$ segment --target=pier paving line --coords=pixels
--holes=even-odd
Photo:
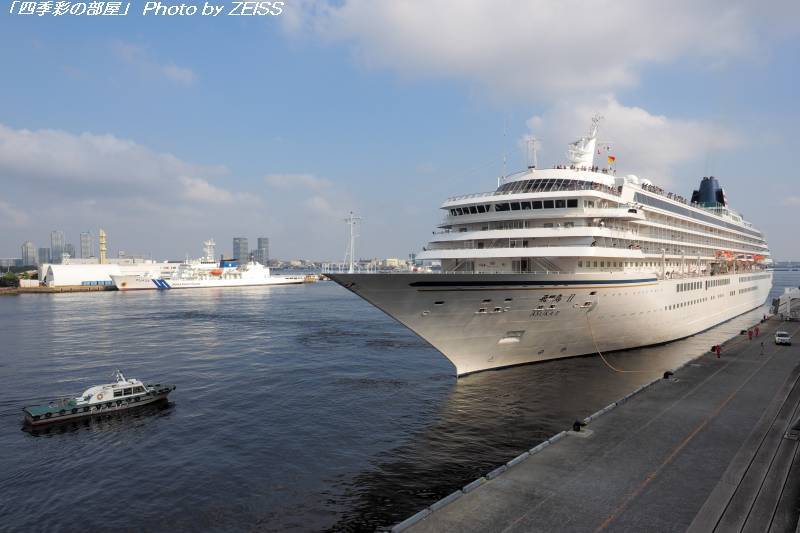
[[[693,526],[695,531],[710,531],[727,519],[734,529],[716,529],[722,531],[764,530],[794,531],[798,512],[795,496],[800,492],[800,454],[796,442],[782,437],[800,410],[800,348],[774,346],[772,334],[782,323],[772,320],[762,325],[763,335],[751,341],[741,335],[726,343],[721,360],[707,354],[676,371],[673,380],[659,380],[598,418],[590,417],[591,436],[576,439],[572,431],[558,442],[544,446],[500,472],[428,513],[418,513],[394,530],[435,531],[681,531]],[[750,503],[743,521],[739,503],[732,498]],[[759,354],[762,339],[766,347],[764,355]]]

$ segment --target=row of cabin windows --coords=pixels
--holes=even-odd
[[[739,295],[740,294],[742,294],[756,290],[757,290],[758,287],[756,286],[752,286],[750,287],[738,290]]]
[[[126,388],[114,391],[114,396],[115,398],[144,392],[144,387],[140,386],[130,388]]]
[[[662,266],[662,262],[644,261],[628,261],[614,262],[608,261],[606,266],[614,266],[619,265],[619,267],[658,267]],[[598,266],[596,261],[584,261],[580,260],[576,263],[578,267],[594,268]],[[680,266],[680,262],[671,262],[667,261],[665,266],[678,268]],[[604,262],[601,260],[600,265],[602,266]],[[729,279],[726,283],[721,284],[729,284]],[[725,280],[717,280],[720,281],[727,281]]]
[[[704,298],[701,298],[680,303],[667,306],[665,306],[665,310],[673,310],[688,306],[706,302],[708,301],[708,297]]]
[[[679,283],[676,287],[676,292],[682,292],[704,288],[702,282],[698,281],[696,282]]]
[[[628,261],[629,262],[621,261],[599,261],[600,267],[605,267],[606,265],[610,267],[653,267],[657,266],[656,262]],[[579,260],[577,264],[579,267],[594,268],[598,268],[598,261],[585,261]]]
[[[724,285],[730,285],[730,278],[718,278],[720,279],[708,280],[705,283],[705,287],[706,289]]]
[[[761,274],[759,275],[755,275],[745,276],[741,277],[739,281],[743,283],[745,282],[769,278],[771,274]]]
[[[595,268],[604,268],[608,267],[613,268],[621,268],[625,266],[625,262],[621,261],[603,261],[605,260],[584,261],[580,260],[578,263],[578,267]]]
[[[573,208],[578,208],[578,199],[567,199],[543,200],[499,203],[495,204],[480,204],[450,209],[450,215],[455,216],[492,212],[492,209],[496,212],[527,210]]]

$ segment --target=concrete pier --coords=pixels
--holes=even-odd
[[[449,532],[599,531],[782,532],[800,533],[800,427],[793,429],[800,418],[800,346],[775,346],[773,333],[778,329],[797,334],[800,324],[771,320],[761,325],[761,335],[750,340],[743,334],[724,345],[719,359],[710,352],[677,370],[671,378],[658,381],[590,418],[581,432],[568,431],[472,483],[397,526],[393,530]]]

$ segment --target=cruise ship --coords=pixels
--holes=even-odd
[[[416,258],[441,262],[441,274],[329,274],[332,279],[405,325],[449,359],[458,375],[508,366],[659,344],[692,335],[765,304],[772,282],[770,251],[763,234],[731,208],[717,178],[705,176],[689,199],[667,191],[648,180],[633,175],[617,176],[613,157],[597,141],[599,117],[594,117],[588,135],[568,145],[567,162],[554,168],[533,168],[501,178],[495,191],[451,197],[441,205],[444,217],[432,240]],[[603,167],[594,164],[597,154],[604,156]]]

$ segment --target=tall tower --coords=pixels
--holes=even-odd
[[[92,239],[90,232],[80,232],[80,257],[83,259],[87,259],[94,256]]]
[[[41,267],[43,265],[51,262],[51,253],[50,248],[38,248],[37,253],[37,265]]]
[[[104,265],[107,261],[107,247],[106,234],[103,229],[99,229],[98,235],[99,251],[99,263]]]
[[[30,241],[25,241],[21,247],[21,254],[22,262],[23,266],[29,266],[37,264],[36,249],[34,244]]]
[[[260,237],[257,239],[256,260],[260,263],[266,266],[269,261],[269,238],[265,237]]]
[[[52,230],[50,238],[51,242],[50,251],[50,260],[54,263],[62,263],[62,256],[65,251],[65,237],[63,232],[59,230]]]
[[[245,237],[233,237],[233,259],[240,261],[247,261],[249,257],[249,252],[248,239]]]

